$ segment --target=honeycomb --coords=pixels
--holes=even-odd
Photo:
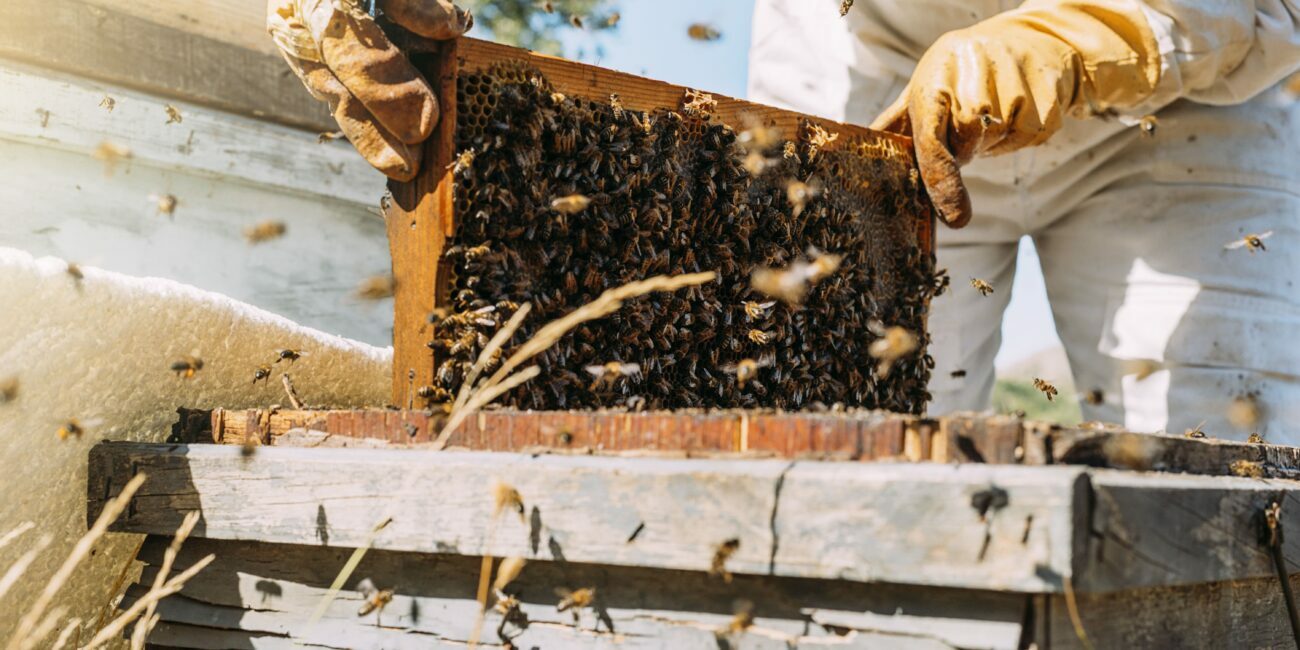
[[[458,229],[441,263],[453,269],[446,313],[437,315],[431,347],[439,360],[432,394],[454,394],[484,344],[518,306],[530,302],[534,311],[510,345],[523,343],[542,325],[596,298],[604,290],[650,276],[714,270],[718,281],[672,294],[652,294],[628,302],[619,312],[575,330],[535,360],[543,373],[499,400],[517,408],[554,409],[633,405],[647,408],[766,407],[797,409],[838,404],[920,414],[930,396],[925,389],[934,362],[925,352],[924,319],[929,299],[943,288],[931,257],[918,244],[916,223],[926,211],[917,179],[884,142],[846,139],[823,148],[806,138],[764,151],[767,168],[751,174],[737,131],[703,111],[667,107],[648,113],[623,109],[616,100],[562,96],[539,72],[522,64],[461,71],[457,80],[456,148],[461,155],[454,171],[454,200]],[[810,248],[843,256],[837,272],[814,287],[799,306],[778,302],[757,314],[745,304],[770,301],[750,286],[750,274],[759,267],[781,268],[809,254]],[[877,336],[869,325],[873,320],[917,333],[921,346],[882,374],[867,349]],[[637,371],[611,381],[595,381],[588,367],[634,363]],[[787,185],[796,180],[818,190],[799,213],[787,198]],[[552,199],[575,194],[591,199],[585,210],[564,215],[551,208]],[[754,377],[739,381],[735,369],[746,359],[760,361]]]

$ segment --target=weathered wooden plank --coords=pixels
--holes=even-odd
[[[99,444],[91,453],[90,517],[137,471],[151,476],[116,530],[162,534],[173,531],[186,510],[202,510],[196,536],[287,543],[315,543],[327,537],[329,546],[358,546],[385,514],[394,519],[374,543],[378,549],[539,557],[560,554],[572,561],[707,571],[721,542],[740,540],[726,567],[735,573],[1052,592],[1071,571],[1084,472],[1076,468],[1024,468],[981,465],[877,464],[766,460],[683,460],[479,453],[435,453],[407,450],[261,448],[250,458],[230,446]],[[493,485],[499,480],[514,486],[523,496],[528,516],[493,515]],[[996,496],[982,520],[976,506],[984,493]]]
[[[119,85],[316,131],[330,131],[336,128],[325,107],[306,93],[280,57],[165,26],[141,17],[72,0],[8,0],[0,5],[0,57],[73,73]]]
[[[1051,452],[1053,462],[1149,471],[1172,471],[1199,474],[1232,475],[1300,479],[1300,447],[1258,444],[1209,438],[1198,439],[1166,434],[1145,434],[1113,429],[1096,430],[1064,429],[1051,432]]]
[[[717,649],[717,632],[730,624],[737,597],[751,601],[755,625],[744,633],[730,635],[735,648],[879,647],[874,635],[887,634],[898,644],[943,642],[939,647],[1014,648],[1027,601],[1024,596],[973,591],[737,575],[731,583],[702,573],[549,561],[531,561],[509,589],[519,600],[525,622],[505,628],[517,647],[587,647],[616,643],[621,647]],[[381,623],[386,630],[463,643],[469,635],[479,608],[474,600],[480,561],[473,557],[372,551],[317,626],[309,627],[303,613],[313,609],[349,552],[326,547],[194,540],[183,551],[176,566],[184,567],[210,552],[218,559],[159,610],[164,621],[253,634],[277,634],[315,644],[356,637],[357,630]],[[396,589],[394,599],[378,618],[356,616],[363,599],[354,586],[363,579]],[[555,588],[595,588],[597,606],[582,612],[576,623],[569,612],[558,612]],[[488,611],[481,639],[490,645],[499,643],[500,612]],[[153,538],[139,556],[150,566],[159,563],[166,539]],[[155,567],[149,566],[127,597],[128,604],[152,578]]]
[[[1076,589],[1094,592],[1141,587],[1261,578],[1276,575],[1269,551],[1259,542],[1264,510],[1272,500],[1281,497],[1284,531],[1300,531],[1300,484],[1294,481],[1182,475],[1147,475],[1106,469],[1092,473],[1092,502],[1088,555],[1073,583]],[[1285,536],[1284,555],[1292,572],[1300,572],[1300,535]]]

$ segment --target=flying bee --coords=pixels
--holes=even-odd
[[[613,361],[600,365],[586,365],[585,370],[595,378],[592,384],[592,391],[603,386],[612,388],[618,380],[625,377],[636,378],[641,375],[641,365],[634,363],[625,364],[617,361]]]
[[[1260,419],[1260,408],[1254,396],[1247,395],[1235,398],[1228,407],[1226,415],[1229,422],[1239,429],[1254,430]]]
[[[756,320],[765,316],[768,310],[776,304],[774,300],[761,303],[754,301],[744,301],[743,306],[744,312],[750,320]]]
[[[883,323],[877,320],[868,321],[868,330],[879,337],[868,346],[868,353],[874,358],[880,360],[877,369],[877,376],[886,377],[891,369],[894,362],[915,351],[919,346],[919,339],[915,334],[899,326],[886,327]]]
[[[1144,137],[1153,138],[1159,125],[1158,119],[1153,115],[1146,115],[1140,119],[1139,124],[1140,131]]]
[[[758,149],[753,149],[748,152],[742,161],[742,165],[751,176],[761,176],[775,161],[766,157]]]
[[[956,378],[963,378],[967,376],[967,371],[963,369],[959,369],[951,372],[949,377]]]
[[[183,379],[191,379],[204,365],[204,361],[195,354],[191,354],[183,357],[175,361],[170,365],[170,369]]]
[[[833,274],[839,267],[842,261],[842,256],[834,254],[823,253],[815,248],[811,246],[808,250],[808,255],[811,260],[807,274],[808,279],[810,283],[817,283]]]
[[[263,365],[258,367],[255,371],[252,383],[255,384],[259,381],[262,381],[268,379],[271,373],[271,367],[268,365]]]
[[[1225,249],[1230,250],[1236,249],[1244,247],[1252,254],[1257,250],[1262,251],[1266,251],[1267,249],[1262,241],[1274,235],[1273,231],[1267,231],[1259,234],[1247,234],[1242,238],[1229,243],[1224,246]]]
[[[340,130],[335,131],[319,133],[317,138],[318,144],[322,144],[326,142],[342,139],[345,134]]]
[[[735,374],[738,385],[743,386],[750,381],[756,378],[759,369],[772,366],[775,362],[773,358],[768,357],[760,360],[755,360],[751,358],[747,358],[740,360],[737,364],[723,367],[724,371]]]
[[[556,588],[555,592],[561,599],[557,605],[557,611],[562,612],[572,609],[576,618],[579,610],[590,607],[594,601],[596,591],[596,587],[589,587],[575,590],[570,590],[566,588]]]
[[[175,196],[171,194],[160,194],[152,193],[148,195],[148,200],[156,206],[156,214],[172,217],[177,206],[178,202]]]
[[[456,158],[448,167],[454,173],[458,174],[463,173],[469,170],[475,158],[475,151],[472,149],[468,149],[458,154]]]
[[[994,292],[994,287],[989,283],[981,279],[972,277],[969,284],[982,295],[987,296]]]
[[[816,197],[819,192],[819,188],[814,184],[809,184],[791,179],[786,186],[786,197],[792,207],[792,216],[797,217],[802,213],[808,201]]]
[[[1105,403],[1105,398],[1104,391],[1100,388],[1094,388],[1082,394],[1081,399],[1086,403],[1093,406],[1099,406]]]
[[[590,205],[591,201],[588,197],[580,194],[573,194],[568,196],[558,197],[553,199],[550,204],[551,209],[566,215],[575,214],[584,210]]]
[[[578,29],[583,29],[584,25],[583,21],[580,16],[575,14],[570,16],[570,20],[569,21],[572,26]]]
[[[536,6],[544,12],[548,14],[554,13],[554,7],[552,2],[548,0],[545,0],[540,2],[536,3]]]
[[[16,400],[19,388],[19,382],[17,376],[11,376],[0,380],[0,404],[10,403]]]
[[[1034,388],[1042,392],[1046,397],[1049,402],[1054,400],[1054,399],[1058,394],[1058,390],[1054,385],[1047,381],[1040,378],[1034,377],[1033,380],[1033,384]]]
[[[379,612],[390,603],[394,595],[394,589],[380,589],[367,577],[358,584],[357,589],[362,595],[366,602],[360,607],[357,613],[359,617],[368,615],[372,612]]]
[[[99,104],[100,107],[104,108],[111,113],[114,109],[116,104],[116,100],[110,96],[104,95]]]
[[[277,356],[275,363],[278,363],[283,360],[287,360],[291,365],[305,353],[298,349],[279,349],[275,351]]]
[[[181,123],[183,119],[179,109],[170,104],[165,104],[164,109],[168,119],[167,119],[166,124]]]
[[[616,26],[621,19],[621,14],[618,12],[614,12],[608,16],[604,22],[605,27],[612,27]]]
[[[786,141],[783,146],[783,151],[782,155],[784,159],[796,161],[796,163],[800,162],[796,144],[791,141]]]
[[[493,485],[493,493],[494,505],[493,516],[495,517],[507,510],[515,511],[522,521],[525,511],[525,506],[520,493],[513,486],[497,480]]]
[[[720,577],[727,583],[732,582],[732,575],[726,568],[726,564],[730,557],[740,548],[740,540],[737,538],[732,538],[722,542],[715,548],[710,567],[709,575],[715,577]]]
[[[620,97],[615,93],[611,93],[609,97],[610,99],[610,105],[615,119],[622,119],[624,110]]]
[[[287,228],[283,221],[267,220],[248,227],[244,229],[244,235],[250,244],[254,244],[266,242],[283,236],[286,232]]]
[[[771,334],[762,330],[754,329],[750,329],[747,333],[747,338],[752,342],[759,345],[767,345],[771,340]]]
[[[390,274],[381,274],[374,276],[368,277],[360,283],[355,291],[355,296],[363,300],[378,300],[391,297],[394,295],[396,285],[395,280]]]
[[[853,5],[855,0],[842,0],[841,4],[839,9],[841,17],[847,16]]]
[[[1263,436],[1256,432],[1249,434],[1247,442],[1253,444],[1264,444],[1265,440]]]
[[[751,150],[765,151],[774,148],[780,141],[781,132],[773,127],[764,126],[760,119],[751,114],[747,113],[740,116],[745,128],[737,135],[737,142],[742,146]]]
[[[753,625],[754,621],[753,611],[754,607],[753,602],[745,599],[738,599],[733,604],[733,617],[726,626],[718,631],[718,635],[723,637],[744,632]]]
[[[694,40],[708,42],[719,40],[722,37],[720,31],[711,25],[704,23],[694,23],[688,26],[687,33],[688,37]]]
[[[78,264],[73,262],[68,262],[66,268],[66,273],[76,281],[79,282],[84,279],[84,275]]]
[[[56,432],[60,440],[65,440],[71,437],[75,437],[80,440],[86,433],[89,426],[93,426],[98,422],[88,422],[83,424],[76,418],[69,418],[60,425]]]
[[[132,152],[130,148],[107,140],[102,140],[92,152],[92,157],[103,162],[105,166],[105,172],[106,176],[111,176],[118,162],[132,157]]]

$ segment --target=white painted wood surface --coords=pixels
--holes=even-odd
[[[23,249],[35,255],[52,255],[133,275],[166,277],[225,294],[316,328],[379,345],[391,345],[391,300],[362,303],[350,295],[362,278],[390,270],[387,243],[378,207],[385,181],[343,142],[318,144],[315,134],[11,63],[0,65],[0,175],[0,245]],[[286,238],[251,247],[244,239],[243,228],[266,219],[282,220],[289,226]],[[111,176],[90,153],[105,139],[130,148],[133,157],[117,164]],[[158,214],[149,194],[173,194],[179,203],[172,218]],[[184,121],[168,125],[164,105],[177,105]],[[117,101],[112,112],[98,105],[106,94]]]

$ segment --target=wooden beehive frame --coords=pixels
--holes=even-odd
[[[433,384],[436,363],[433,352],[425,345],[432,337],[428,315],[448,298],[448,274],[439,266],[446,241],[456,233],[457,221],[453,200],[453,178],[449,167],[455,156],[456,84],[460,69],[477,70],[496,63],[521,62],[540,71],[560,93],[607,102],[610,95],[616,93],[627,110],[679,109],[688,88],[471,38],[437,42],[405,38],[403,45],[434,88],[442,108],[441,120],[432,137],[425,143],[421,171],[411,183],[390,182],[391,202],[385,210],[395,282],[393,390],[393,404],[403,408],[413,408],[413,387]],[[724,124],[742,124],[745,116],[779,131],[783,139],[798,140],[800,129],[809,121],[840,135],[839,141],[860,140],[914,167],[910,139],[895,135],[713,94],[718,105],[712,114]],[[933,251],[933,213],[921,216],[917,223],[918,240],[927,252]]]

